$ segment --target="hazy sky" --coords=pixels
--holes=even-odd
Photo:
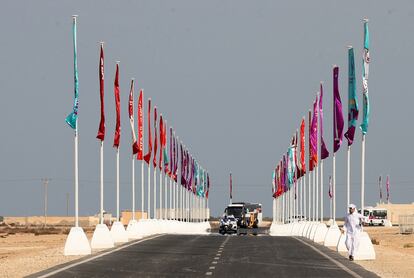
[[[99,141],[95,139],[99,122],[99,91],[98,84],[99,41],[105,41],[107,134],[105,144],[105,209],[115,212],[115,151],[112,147],[115,122],[114,113],[113,81],[116,60],[120,60],[120,76],[122,109],[121,160],[121,209],[130,209],[130,149],[131,139],[126,107],[130,77],[135,77],[138,88],[143,88],[197,159],[211,174],[210,206],[214,215],[219,215],[228,201],[228,172],[233,171],[234,187],[234,200],[262,202],[265,215],[271,215],[271,178],[273,169],[288,146],[291,136],[310,107],[320,82],[324,81],[325,141],[332,152],[332,64],[340,66],[340,90],[346,114],[347,92],[347,44],[355,47],[358,97],[362,108],[361,86],[361,66],[363,39],[363,18],[368,16],[371,38],[371,61],[369,88],[372,112],[366,147],[366,205],[378,201],[378,176],[389,174],[391,178],[391,201],[405,203],[414,201],[414,177],[412,166],[414,132],[412,123],[414,42],[414,2],[410,1],[3,1],[0,13],[0,90],[2,95],[0,150],[0,215],[43,214],[43,191],[40,178],[52,177],[49,190],[49,214],[66,214],[66,193],[70,193],[70,214],[73,214],[73,132],[63,121],[72,108],[73,86],[72,14],[78,14],[78,51],[80,106],[79,115],[80,215],[93,214],[99,210]],[[337,215],[345,213],[346,151],[345,143],[337,154]],[[352,150],[352,201],[360,205],[361,134],[358,130]],[[325,161],[325,193],[333,164],[330,158]],[[140,189],[137,182],[137,207],[140,207]],[[136,167],[136,180],[140,180],[140,168]]]

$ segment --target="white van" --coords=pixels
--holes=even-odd
[[[370,225],[368,226],[378,225],[385,226],[385,223],[387,219],[387,209],[383,208],[382,208],[365,207],[364,212],[364,216],[368,217],[363,221],[364,226],[365,225]]]

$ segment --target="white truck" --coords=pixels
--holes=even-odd
[[[364,207],[364,214],[362,215],[366,216],[366,218],[363,223],[365,225],[373,226],[374,225],[378,225],[385,226],[385,222],[387,221],[387,209],[383,208]]]

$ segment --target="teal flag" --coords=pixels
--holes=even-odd
[[[288,164],[288,182],[290,188],[294,183],[294,177],[296,169],[294,154],[296,147],[293,143],[292,146],[289,147],[288,152],[288,159],[289,157]]]
[[[363,70],[362,74],[363,86],[363,116],[362,123],[360,127],[364,135],[366,134],[368,130],[370,111],[369,99],[368,90],[368,86],[369,66],[370,62],[369,45],[369,39],[368,20],[364,20],[364,42],[363,65]]]
[[[76,21],[76,17],[73,17],[73,34],[74,56],[74,99],[73,110],[66,118],[66,123],[72,128],[76,130],[77,126],[78,111],[79,99],[78,100],[79,94],[78,74],[77,65],[77,39],[76,41],[77,34]]]
[[[354,51],[351,46],[348,50],[348,131],[344,135],[348,141],[348,146],[352,145],[354,138],[355,131],[357,126],[357,122],[359,113],[358,102],[356,90],[355,74]]]

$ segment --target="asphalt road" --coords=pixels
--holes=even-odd
[[[271,237],[266,235],[252,236],[222,236],[214,234],[206,236],[176,235],[164,235],[149,240],[133,243],[119,250],[100,253],[76,262],[74,267],[72,262],[32,276],[37,277],[44,275],[48,277],[365,277],[379,277],[354,263],[349,261],[335,252],[301,238],[297,239],[292,237]]]

